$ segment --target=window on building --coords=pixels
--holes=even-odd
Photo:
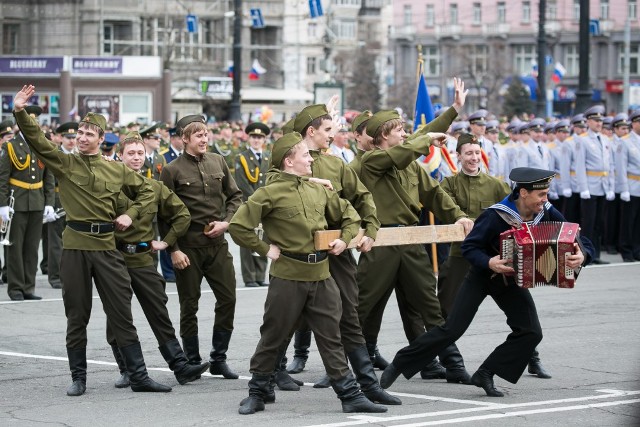
[[[526,74],[530,74],[533,68],[533,63],[536,59],[537,54],[535,45],[514,45],[514,72],[522,75]]]
[[[531,22],[531,5],[530,1],[523,1],[522,4],[522,23],[523,23],[527,24]]]
[[[565,48],[564,64],[563,64],[566,70],[566,76],[575,76],[579,75],[579,52],[578,45],[567,45]]]
[[[114,48],[113,44],[114,40],[114,29],[112,24],[105,24],[103,31],[103,54],[108,55],[112,55]]]
[[[356,40],[356,22],[353,20],[337,20],[332,23],[332,30],[340,40]]]
[[[472,24],[477,25],[481,24],[482,16],[482,10],[481,3],[473,3],[472,16]]]
[[[640,75],[640,44],[632,43],[630,47],[629,64],[629,71],[630,75]],[[625,58],[624,45],[619,43],[618,56],[618,74],[623,74],[624,70],[625,62]]]
[[[2,54],[19,54],[19,38],[20,24],[3,24],[2,41]]]
[[[412,25],[412,8],[411,4],[405,4],[403,7],[403,24],[406,25]]]
[[[506,23],[506,3],[504,2],[498,2],[497,5],[497,22],[501,24]]]
[[[557,20],[557,4],[556,0],[551,0],[547,2],[546,11],[546,19],[549,20]]]
[[[600,19],[605,20],[609,19],[609,0],[600,0]]]
[[[579,22],[580,18],[580,0],[573,0],[573,18],[574,20]]]
[[[440,74],[440,59],[439,48],[436,46],[428,46],[424,48],[424,73],[425,77],[438,77]]]
[[[637,19],[637,0],[628,0],[628,18],[631,19]]]
[[[487,72],[488,68],[489,55],[488,46],[484,45],[475,45],[470,48],[471,70],[472,74],[475,76],[481,75]]]
[[[425,26],[428,27],[433,27],[435,24],[435,12],[434,5],[432,4],[428,4],[426,5]]]
[[[451,3],[449,9],[449,23],[453,25],[459,24],[458,23],[458,5],[455,3]]]
[[[317,23],[315,22],[309,22],[308,26],[307,27],[307,33],[309,38],[316,38],[317,36]]]
[[[131,42],[133,39],[133,29],[132,22],[126,21],[110,21],[103,24],[103,37],[102,44],[103,54],[108,55],[128,55],[139,54],[138,47],[128,43],[118,43],[124,41]]]
[[[306,67],[308,76],[309,75],[315,75],[317,72],[317,58],[315,57],[307,57],[307,67]]]

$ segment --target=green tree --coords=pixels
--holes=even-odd
[[[380,77],[371,56],[366,49],[359,49],[352,63],[352,76],[350,80],[350,84],[346,87],[346,108],[351,109],[376,111],[380,110],[381,95],[380,84]]]
[[[509,117],[520,116],[524,113],[531,113],[533,110],[533,105],[530,97],[530,93],[528,92],[519,76],[513,76],[507,90],[506,94],[504,95],[503,110],[503,115]]]

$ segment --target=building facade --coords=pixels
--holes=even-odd
[[[469,111],[483,107],[499,112],[506,81],[513,75],[530,76],[535,73],[539,16],[539,2],[527,0],[396,0],[394,4],[391,48],[394,65],[392,69],[394,86],[388,89],[393,92],[403,91],[402,82],[415,78],[418,45],[422,46],[425,76],[433,102],[452,103],[451,77],[458,76],[463,77],[470,92],[467,107]],[[640,104],[640,30],[640,13],[637,0],[590,0],[590,13],[596,32],[590,38],[590,82],[593,89],[593,100],[606,104],[609,111],[620,111],[622,104],[624,53],[624,28],[628,19],[631,31],[630,78],[633,94],[631,101]],[[553,114],[571,114],[578,84],[579,64],[579,30],[580,0],[547,0],[546,4],[547,88],[553,90]],[[557,63],[561,74],[565,73],[557,84],[551,78]]]

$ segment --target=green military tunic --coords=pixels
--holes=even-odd
[[[12,140],[5,142],[0,153],[0,206],[7,206],[9,196],[13,190],[14,204],[10,235],[7,236],[11,244],[7,249],[7,276],[8,282],[7,291],[9,296],[26,295],[33,294],[35,290],[39,243],[42,235],[43,223],[42,223],[44,206],[54,206],[54,178],[51,172],[28,145],[18,133]]]
[[[282,343],[302,315],[316,335],[316,339],[328,374],[333,379],[343,378],[349,371],[340,340],[339,325],[342,309],[339,291],[329,272],[329,262],[325,259],[317,263],[301,261],[288,256],[283,252],[300,255],[315,253],[313,232],[327,228],[329,222],[340,226],[343,241],[349,242],[357,233],[360,218],[350,204],[325,188],[295,175],[283,173],[274,176],[267,186],[259,189],[240,208],[230,224],[229,231],[235,242],[264,255],[269,251],[269,244],[259,239],[253,230],[261,221],[268,239],[282,251],[278,259],[272,262],[270,273],[272,277],[267,296],[260,340],[250,363],[250,372],[260,374],[271,374],[280,354]]]
[[[445,178],[440,185],[454,201],[471,219],[475,220],[483,211],[510,194],[510,188],[505,182],[482,172],[474,176],[467,175],[462,171],[456,175]],[[460,242],[451,243],[450,255],[443,265],[438,277],[438,296],[443,314],[446,318],[452,307],[455,298],[470,265],[462,255]]]
[[[360,179],[371,192],[376,205],[378,217],[383,227],[413,226],[417,224],[422,207],[429,209],[444,223],[452,223],[466,216],[443,190],[415,161],[419,156],[428,154],[431,141],[426,132],[445,132],[457,113],[453,107],[408,139],[405,143],[385,150],[375,149],[364,154],[361,161]],[[408,307],[421,315],[426,329],[436,326],[443,322],[436,293],[436,280],[424,245],[404,245],[402,246],[373,248],[370,252],[361,254],[358,270],[359,304],[358,311],[361,325],[371,327],[372,322],[369,318],[394,285],[401,287],[400,294],[404,296]],[[362,331],[367,341],[377,341],[377,328]],[[408,339],[412,340],[424,332],[424,328],[419,328],[413,323]]]
[[[156,180],[159,180],[163,169],[167,164],[166,160],[163,155],[159,154],[157,151],[153,151],[152,156],[153,160],[151,163],[149,160],[149,156],[145,154],[145,160],[140,172],[144,177]]]
[[[133,324],[130,305],[132,294],[129,277],[122,255],[115,248],[114,232],[84,232],[76,231],[67,226],[63,235],[63,253],[60,266],[67,325],[67,348],[72,349],[86,348],[87,340],[86,328],[90,317],[92,302],[92,280],[96,286],[101,297],[104,309],[113,327],[118,346],[123,347],[138,342],[137,332]],[[14,114],[17,123],[30,146],[59,180],[60,198],[67,214],[67,222],[111,224],[116,218],[117,200],[121,191],[135,201],[125,213],[134,221],[148,210],[154,199],[153,189],[142,177],[121,163],[104,161],[100,155],[65,154],[54,144],[45,138],[36,121],[23,110]]]

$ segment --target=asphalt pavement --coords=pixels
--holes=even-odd
[[[575,289],[539,288],[532,290],[545,336],[538,349],[544,365],[554,376],[550,379],[541,379],[525,374],[516,385],[496,377],[496,386],[506,394],[504,398],[491,398],[475,386],[447,384],[445,380],[398,379],[389,391],[402,399],[404,405],[392,407],[384,414],[344,414],[332,389],[315,389],[310,386],[324,374],[320,358],[313,342],[307,369],[296,377],[307,383],[299,392],[276,391],[276,403],[267,405],[266,411],[244,417],[237,413],[238,402],[247,395],[249,360],[257,344],[267,288],[245,288],[239,276],[239,259],[236,246],[230,243],[235,259],[238,285],[235,327],[228,355],[230,366],[242,375],[240,380],[226,380],[206,374],[199,380],[184,386],[178,384],[157,349],[157,344],[137,302],[133,303],[134,318],[150,374],[155,380],[173,387],[173,392],[165,394],[134,393],[129,389],[115,389],[112,384],[118,377],[118,372],[105,336],[105,316],[96,291],[89,328],[87,393],[80,397],[67,397],[65,391],[70,382],[65,346],[66,321],[60,290],[50,289],[45,276],[39,274],[36,293],[44,298],[40,301],[11,302],[6,293],[6,285],[0,286],[0,426],[104,426],[123,425],[188,426],[211,425],[240,426],[343,426],[373,424],[379,426],[420,426],[470,423],[486,426],[640,426],[640,263],[622,263],[619,256],[603,256],[614,263],[604,266],[591,266],[584,269]],[[490,298],[481,307],[472,325],[457,343],[472,374],[492,349],[504,340],[509,331],[502,314]],[[381,352],[389,359],[406,344],[396,302],[392,297],[387,308],[379,341]],[[201,350],[203,357],[208,351],[215,299],[204,282],[199,315]],[[180,316],[175,284],[167,285],[170,313],[176,325]]]

